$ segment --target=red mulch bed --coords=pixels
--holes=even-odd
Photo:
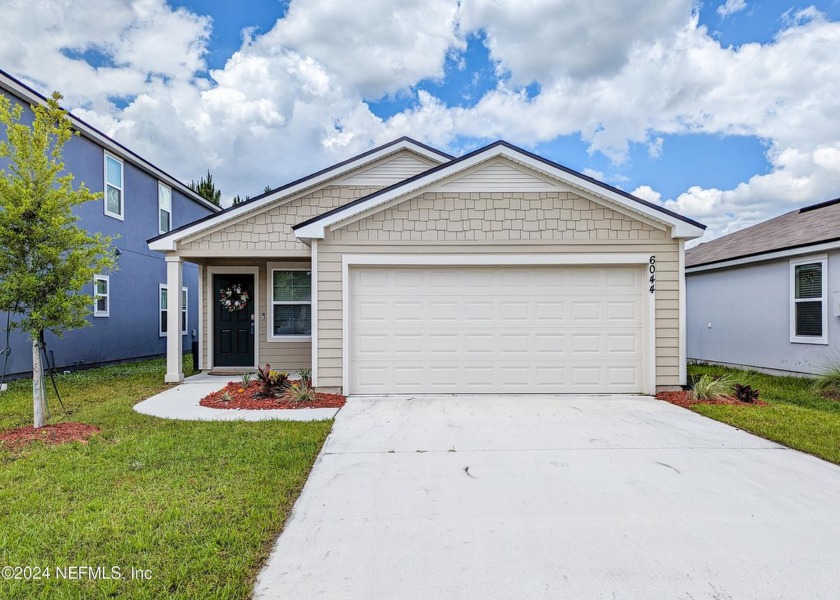
[[[21,427],[0,432],[0,442],[10,449],[18,449],[37,441],[56,445],[76,441],[86,444],[88,438],[96,433],[100,432],[100,428],[92,425],[75,422],[64,422],[53,425],[49,425],[36,429],[31,426]]]
[[[694,400],[690,391],[676,391],[674,392],[661,392],[656,394],[656,398],[685,408],[689,408],[694,405],[701,404],[715,404],[726,405],[749,406],[767,406],[767,403],[761,400],[751,403],[740,402],[735,398],[727,396],[720,396],[712,399],[704,400]]]
[[[246,389],[238,382],[230,382],[221,390],[212,393],[201,399],[200,405],[211,408],[226,409],[295,409],[318,408],[341,408],[345,403],[346,399],[344,395],[316,392],[314,402],[297,402],[288,397],[278,398],[268,398],[254,397],[259,394],[260,384],[254,380]],[[226,402],[221,398],[227,392],[231,400]]]

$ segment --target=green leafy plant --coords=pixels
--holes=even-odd
[[[814,379],[812,386],[815,392],[825,397],[840,400],[840,361],[836,360],[824,368],[822,372]]]
[[[249,372],[244,372],[241,377],[241,387],[245,389],[248,389],[252,379],[252,374]]]
[[[759,390],[755,390],[749,385],[736,384],[733,387],[734,396],[738,401],[746,403],[755,403],[759,397]]]
[[[312,387],[312,370],[309,368],[298,369],[298,374],[300,378],[301,383],[307,387]]]
[[[694,381],[692,393],[695,400],[709,400],[721,396],[725,396],[730,394],[732,390],[732,381],[729,376],[715,377],[708,374],[704,374]]]
[[[230,402],[232,399],[230,394],[228,391],[224,391],[221,396],[221,400],[226,403]]]
[[[257,379],[260,384],[260,390],[259,395],[262,397],[279,397],[283,395],[289,387],[289,380],[288,373],[271,370],[270,365],[267,363],[264,368],[257,368]]]
[[[293,383],[289,389],[289,393],[293,401],[300,403],[312,403],[315,399],[315,392],[312,387],[303,383],[303,381],[299,381]]]

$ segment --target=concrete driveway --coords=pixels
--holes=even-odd
[[[291,517],[256,584],[255,597],[292,599],[585,598],[699,599],[840,598],[840,468],[651,398],[634,396],[546,397],[351,398],[341,413]]]

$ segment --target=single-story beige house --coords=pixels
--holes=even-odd
[[[149,247],[166,255],[169,289],[180,289],[184,261],[199,264],[199,366],[203,369],[251,368],[266,363],[279,370],[311,369],[316,387],[351,394],[494,393],[649,393],[686,384],[684,242],[703,235],[704,225],[501,141],[457,158],[403,137],[253,199],[150,240]],[[182,381],[181,336],[169,336],[166,381]],[[180,311],[177,305],[168,311],[173,331]]]

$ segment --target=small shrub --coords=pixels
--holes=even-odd
[[[309,403],[315,401],[315,390],[310,386],[304,384],[302,380],[292,384],[289,390],[290,395],[292,400],[299,403]]]
[[[289,385],[288,373],[271,370],[270,365],[267,363],[264,368],[257,368],[257,379],[260,384],[260,390],[259,395],[263,397],[277,397],[282,396],[284,392],[288,389]]]
[[[727,395],[731,392],[732,386],[732,382],[730,376],[714,377],[708,374],[704,374],[694,382],[692,393],[695,400],[709,400],[721,396]]]
[[[307,368],[298,370],[298,374],[300,378],[301,384],[308,388],[312,388],[312,370]]]
[[[227,390],[222,393],[221,397],[221,401],[227,403],[231,401],[232,399],[229,392]]]
[[[246,372],[242,374],[241,379],[241,387],[247,390],[251,382],[252,378],[252,374],[250,372]]]
[[[840,362],[836,362],[826,367],[814,380],[812,384],[814,391],[823,396],[835,399],[840,399]]]
[[[748,403],[755,403],[759,397],[759,390],[755,390],[749,385],[734,384],[733,391],[736,399],[741,402]]]

